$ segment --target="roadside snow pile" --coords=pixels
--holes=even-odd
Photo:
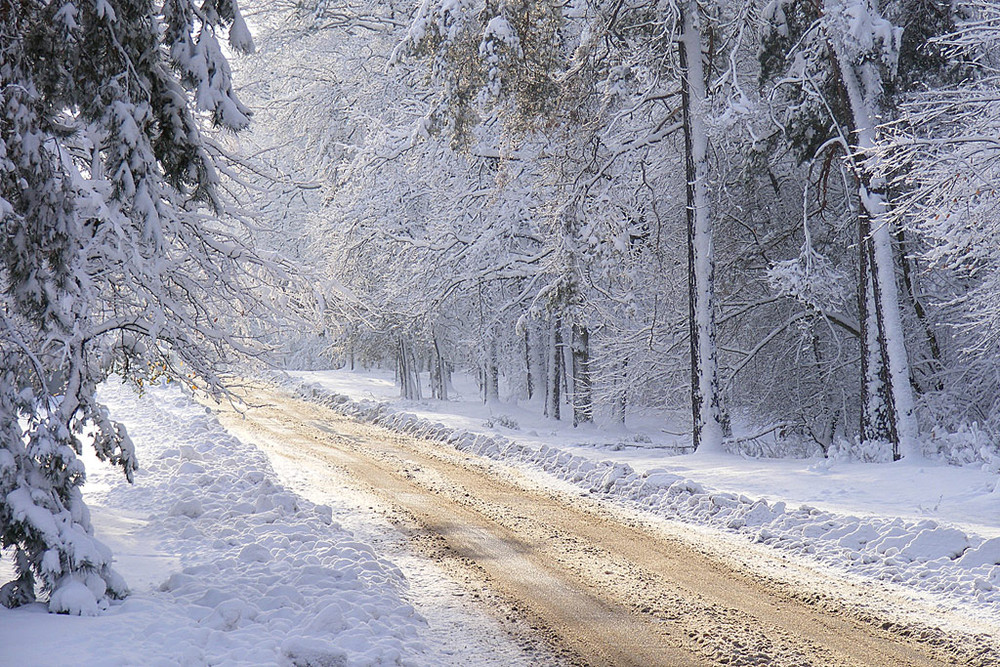
[[[282,381],[303,398],[325,405],[343,414],[418,437],[445,442],[458,449],[497,460],[529,464],[593,493],[631,503],[658,515],[742,533],[754,541],[810,557],[862,575],[956,598],[1000,615],[1000,538],[988,539],[931,521],[884,517],[859,517],[832,513],[804,505],[797,508],[731,493],[716,492],[668,471],[655,468],[640,474],[625,462],[595,461],[551,446],[529,447],[501,435],[480,433],[454,428],[394,409],[387,403],[367,400],[355,401],[315,383],[287,379]]]
[[[54,622],[71,634],[77,630],[99,653],[77,653],[84,663],[122,664],[140,659],[151,664],[228,664],[365,665],[426,663],[428,648],[418,635],[426,623],[404,600],[406,582],[400,571],[333,521],[329,507],[314,505],[279,486],[265,453],[228,435],[214,418],[176,388],[156,387],[141,399],[129,388],[108,382],[100,393],[114,416],[128,426],[142,465],[134,486],[113,481],[89,497],[99,516],[136,516],[138,528],[124,540],[125,548],[145,540],[174,567],[151,573],[147,590],[138,587],[129,599],[87,625],[72,623],[82,620],[37,613],[37,609],[0,610],[0,662],[22,655],[33,632],[50,637]]]

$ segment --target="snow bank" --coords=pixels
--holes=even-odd
[[[456,428],[396,409],[384,401],[356,400],[305,380],[285,378],[283,382],[301,397],[325,405],[345,415],[419,437],[446,443],[467,452],[506,462],[529,464],[596,495],[624,502],[662,516],[740,533],[757,542],[814,558],[821,562],[869,577],[951,597],[1000,614],[1000,542],[931,521],[876,516],[862,517],[839,514],[804,505],[790,509],[786,504],[715,491],[664,469],[651,469],[641,473],[621,461],[597,461],[550,446],[531,447],[501,435]]]
[[[73,619],[38,613],[40,606],[0,611],[0,664],[69,664],[80,659],[88,664],[132,664],[136,659],[149,664],[270,664],[329,665],[426,664],[429,648],[419,635],[427,624],[405,600],[407,584],[400,570],[335,522],[328,507],[313,504],[279,486],[265,453],[228,435],[216,420],[176,389],[155,388],[143,399],[121,385],[104,386],[100,397],[130,428],[142,465],[133,487],[96,472],[96,491],[87,499],[101,509],[96,526],[113,526],[113,516],[132,517],[129,535],[108,541],[118,552],[143,543],[157,555],[138,554],[152,564],[147,591],[138,586],[131,597],[97,618]],[[76,589],[66,588],[54,603],[65,608],[88,604],[89,592],[81,583]]]

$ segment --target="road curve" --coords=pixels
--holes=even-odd
[[[558,651],[577,663],[593,665],[892,665],[997,664],[993,645],[950,639],[943,632],[921,632],[871,616],[864,619],[811,602],[768,579],[741,570],[679,538],[601,508],[600,503],[546,490],[510,469],[434,442],[424,441],[356,421],[273,388],[257,385],[245,390],[254,406],[212,406],[225,427],[275,455],[330,465],[357,486],[376,495],[446,551],[478,581],[482,581]]]

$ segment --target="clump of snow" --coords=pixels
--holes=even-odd
[[[968,549],[960,559],[959,564],[968,568],[974,568],[984,566],[1000,566],[1000,538],[993,538],[982,543],[977,547],[972,549]]]
[[[843,291],[840,287],[846,282],[843,272],[837,269],[829,260],[814,249],[808,240],[797,258],[775,263],[768,271],[767,276],[771,288],[777,295],[793,297],[809,305],[835,312],[843,308]]]
[[[187,498],[174,503],[169,512],[169,516],[184,516],[192,519],[196,519],[204,514],[204,510],[199,500],[195,498]]]
[[[82,582],[74,578],[66,582],[61,582],[51,596],[49,604],[50,611],[81,616],[97,616],[100,612],[97,600],[93,591]]]
[[[962,555],[969,546],[969,539],[963,532],[953,528],[944,528],[935,526],[922,530],[899,551],[899,555],[911,561],[927,561],[942,558],[955,559]]]
[[[229,30],[229,41],[231,46],[235,51],[247,54],[251,54],[255,52],[255,46],[250,32],[235,0],[233,0],[232,5],[234,13],[233,21]]]

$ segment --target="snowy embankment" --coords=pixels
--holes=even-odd
[[[995,472],[930,464],[925,467],[908,464],[850,464],[851,472],[885,485],[884,491],[854,489],[835,472],[838,465],[819,459],[790,466],[789,462],[749,460],[733,455],[667,457],[666,449],[635,455],[645,442],[651,448],[659,445],[649,436],[614,432],[619,443],[601,446],[598,429],[583,430],[584,445],[573,445],[572,430],[549,421],[546,434],[534,427],[521,433],[525,412],[516,406],[487,408],[472,401],[434,402],[405,402],[391,399],[391,379],[343,371],[295,373],[285,381],[302,396],[362,420],[451,445],[460,450],[503,461],[529,465],[593,494],[630,504],[661,516],[739,533],[754,541],[802,555],[859,575],[945,596],[996,618],[1000,613],[1000,489]],[[945,495],[956,499],[954,512],[925,517],[937,511]],[[800,497],[820,493],[826,498],[823,508],[801,503]],[[876,499],[867,511],[858,508],[868,498]],[[714,478],[721,490],[710,488],[705,480]],[[703,478],[693,482],[687,474]]]
[[[102,388],[101,398],[130,429],[142,466],[132,487],[104,464],[88,460],[89,479],[85,492],[99,537],[115,551],[118,569],[133,587],[133,595],[98,617],[75,617],[47,614],[41,603],[10,611],[0,607],[0,665],[71,664],[397,664],[429,664],[438,654],[422,636],[427,624],[405,600],[407,583],[399,569],[334,521],[329,507],[315,505],[279,486],[265,454],[231,436],[205,410],[177,389],[157,387],[141,399],[129,388],[110,383]]]

